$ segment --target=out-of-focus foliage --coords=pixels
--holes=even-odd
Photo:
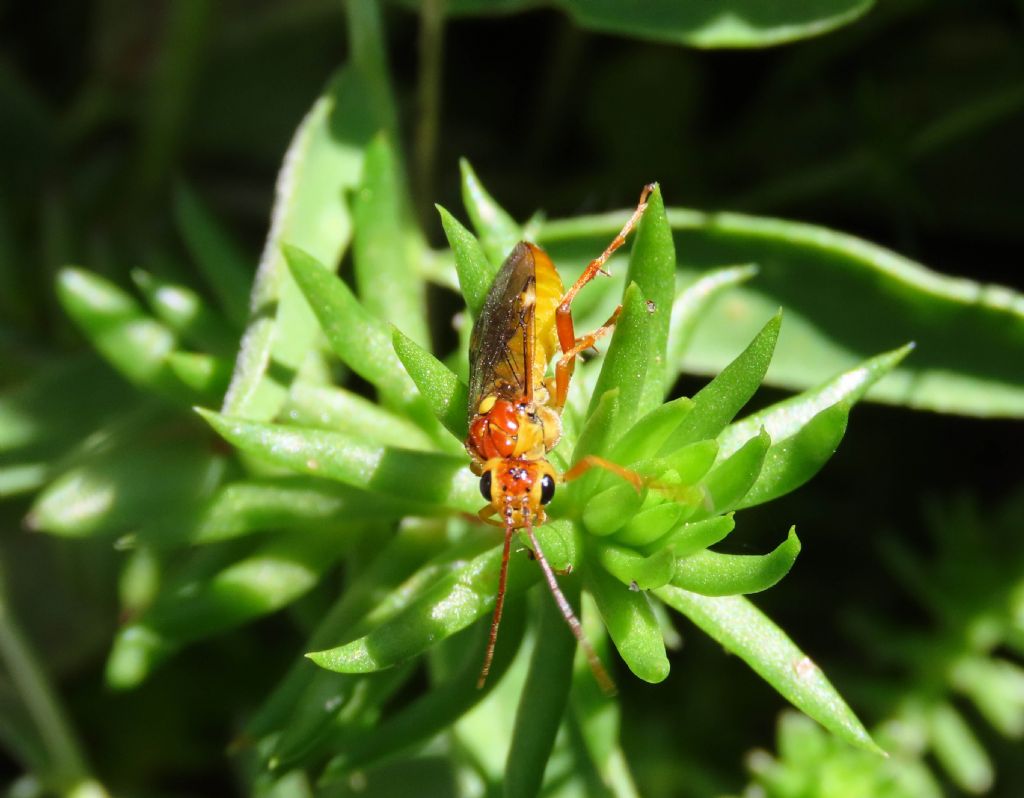
[[[1018,510],[991,511],[999,497],[1019,489],[1019,426],[954,416],[1022,416],[1024,298],[990,281],[1016,283],[1024,197],[1020,19],[1014,4],[818,2],[783,11],[735,0],[691,8],[665,3],[625,17],[616,3],[373,2],[164,3],[148,11],[120,1],[6,11],[0,39],[0,498],[0,780],[12,795],[407,795],[409,783],[432,795],[710,795],[741,792],[745,750],[755,796],[933,795],[952,790],[1017,796],[1023,787]],[[546,246],[569,279],[614,236],[639,185],[657,178],[662,187],[632,245],[573,305],[577,331],[592,329],[625,303],[616,336],[576,371],[556,466],[599,452],[675,488],[642,494],[596,472],[561,490],[539,539],[554,566],[577,566],[562,582],[604,659],[618,663],[619,699],[603,698],[538,580],[536,565],[515,554],[510,600],[488,689],[474,691],[496,579],[496,538],[465,517],[481,503],[462,448],[469,325],[503,256],[523,234]],[[772,693],[748,677],[746,663],[835,737],[801,715],[784,715],[771,756]],[[929,495],[956,490],[969,500],[940,504],[923,539],[918,511]],[[904,408],[860,407],[839,455],[807,486],[844,437],[851,406],[864,397]],[[678,610],[709,636],[675,632],[666,608]],[[872,729],[871,738],[822,673],[818,660]],[[785,48],[715,53],[679,46],[759,48],[791,40]],[[881,549],[896,579],[879,579]]]

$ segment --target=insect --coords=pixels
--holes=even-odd
[[[584,635],[581,626],[537,540],[534,529],[546,522],[545,506],[553,499],[557,484],[577,478],[592,467],[606,468],[641,487],[640,476],[592,454],[582,459],[561,475],[546,458],[561,436],[561,418],[577,356],[614,328],[621,305],[602,327],[577,339],[570,308],[577,293],[601,272],[610,256],[620,247],[644,213],[653,184],[645,186],[633,214],[602,254],[591,262],[567,292],[551,260],[543,250],[528,241],[517,244],[495,277],[472,333],[470,347],[469,430],[465,446],[472,459],[471,470],[480,477],[480,490],[487,503],[478,513],[481,520],[505,529],[504,543],[498,590],[485,660],[477,686],[482,688],[490,669],[504,603],[511,543],[515,531],[524,530],[556,603],[587,658],[598,682],[606,692],[614,692],[613,682]],[[546,377],[548,365],[560,350],[553,377]]]

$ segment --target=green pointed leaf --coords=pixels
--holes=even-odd
[[[118,634],[107,663],[106,678],[111,687],[124,690],[140,684],[158,663],[184,645],[273,612],[290,603],[311,589],[344,552],[347,535],[354,535],[358,527],[350,525],[328,531],[297,536],[288,534],[272,539],[254,552],[231,564],[211,577],[181,578],[175,588],[165,591],[142,617],[126,626]]]
[[[598,566],[587,571],[587,586],[593,596],[614,644],[629,668],[636,676],[650,683],[662,682],[669,674],[669,665],[660,627],[644,593],[633,591]]]
[[[442,225],[453,254],[460,288],[471,317],[475,319],[479,315],[499,267],[490,262],[479,240],[444,208],[438,205],[437,209],[441,217]]]
[[[654,591],[664,602],[684,615],[728,650],[742,659],[784,697],[813,719],[845,741],[870,751],[882,753],[864,727],[815,663],[794,644],[785,633],[743,596],[705,597],[671,585]]]
[[[175,344],[175,337],[168,328],[147,316],[135,300],[115,286],[97,275],[75,268],[65,268],[58,275],[57,293],[63,307],[96,349],[122,376],[138,387],[155,391],[159,394],[187,400],[187,393],[171,372],[166,361]]]
[[[67,537],[80,537],[129,531],[155,515],[177,516],[182,508],[205,498],[216,487],[225,467],[224,458],[213,455],[202,442],[186,440],[176,444],[163,443],[158,450],[150,446],[114,449],[67,471],[51,483],[36,498],[25,522],[32,528]]]
[[[405,407],[418,397],[418,393],[393,348],[391,331],[384,322],[370,314],[358,301],[347,286],[334,274],[309,254],[295,247],[285,245],[283,249],[291,275],[309,303],[335,354],[354,371],[376,387],[387,401]]]
[[[249,296],[255,268],[254,262],[250,260],[195,193],[184,184],[179,184],[175,193],[174,212],[179,231],[193,260],[197,265],[228,319],[236,329],[244,328],[249,316]]]
[[[201,416],[227,441],[242,450],[294,471],[337,481],[359,488],[409,501],[418,502],[474,513],[481,504],[476,478],[468,470],[465,458],[382,446],[365,442],[352,436],[319,430],[261,423],[229,418],[209,411],[197,409]]]
[[[744,351],[693,397],[694,407],[663,445],[661,451],[667,452],[691,442],[717,436],[750,399],[761,383],[772,357],[781,322],[781,314],[777,313],[762,329]]]
[[[188,518],[159,516],[148,518],[139,533],[139,540],[162,545],[203,545],[237,538],[249,534],[285,528],[295,531],[351,522],[381,520],[415,514],[427,514],[429,508],[391,496],[385,496],[320,479],[302,476],[287,476],[236,481],[222,486]]]
[[[232,365],[230,361],[210,355],[187,352],[176,351],[169,354],[167,360],[168,365],[176,377],[198,396],[201,396],[212,402],[218,401],[224,394],[230,381]]]
[[[508,669],[520,648],[525,627],[525,601],[509,601],[503,612],[502,621],[488,680],[482,689],[472,689],[479,675],[487,644],[488,630],[480,627],[476,644],[463,659],[461,667],[412,703],[347,743],[343,751],[329,761],[320,780],[321,785],[331,784],[357,769],[366,768],[385,757],[400,752],[445,730],[486,697]]]
[[[719,438],[722,451],[728,454],[735,451],[762,430],[771,437],[772,443],[756,481],[737,506],[742,507],[753,506],[789,492],[810,479],[833,454],[844,434],[850,410],[855,402],[876,382],[897,366],[910,350],[909,346],[878,356],[814,389],[760,411],[728,427]]]
[[[642,476],[653,480],[652,487],[656,488],[660,485],[674,485],[691,486],[696,485],[708,472],[715,461],[719,448],[717,443],[714,439],[699,441],[682,446],[670,454],[632,464],[636,471]]]
[[[462,197],[464,205],[488,258],[495,268],[499,267],[517,243],[523,239],[522,229],[494,200],[482,185],[466,158],[459,161],[462,177]]]
[[[628,286],[623,299],[623,309],[616,326],[595,387],[588,413],[593,413],[603,392],[615,388],[619,389],[618,410],[609,433],[609,442],[614,442],[635,422],[640,412],[640,408],[647,371],[652,325],[652,313],[645,302],[638,286],[634,282]]]
[[[615,462],[628,464],[651,458],[656,454],[672,431],[676,429],[693,407],[693,401],[687,397],[680,397],[664,404],[653,410],[638,421],[632,427],[615,445],[611,451],[611,459]]]
[[[605,543],[598,548],[598,560],[607,572],[616,578],[625,586],[641,590],[649,590],[664,586],[672,580],[676,567],[676,558],[673,552],[664,548],[647,557],[630,548]]]
[[[660,186],[656,185],[648,199],[647,207],[638,225],[631,252],[626,284],[636,283],[648,307],[648,364],[637,415],[642,415],[660,406],[675,376],[674,368],[670,371],[667,359],[667,349],[675,288],[676,260],[672,232],[666,215]]]
[[[670,374],[677,373],[684,355],[687,351],[697,325],[700,322],[712,301],[725,291],[750,279],[758,273],[758,267],[752,264],[715,269],[697,278],[678,293],[672,306],[670,335],[667,351],[667,362],[672,370]]]
[[[661,538],[677,525],[688,508],[674,501],[662,501],[644,509],[632,516],[614,535],[615,541],[630,546],[643,546]]]
[[[795,222],[729,213],[709,214],[680,209],[668,209],[681,268],[693,274],[728,264],[756,262],[767,266],[753,282],[726,292],[713,304],[699,325],[682,365],[686,371],[716,375],[754,334],[762,319],[780,306],[786,308],[787,326],[764,382],[770,385],[803,391],[883,350],[908,340],[917,341],[917,354],[894,370],[890,378],[874,387],[868,398],[911,407],[981,416],[1024,416],[1024,390],[1019,365],[1024,359],[1024,297],[1011,289],[940,275],[883,247],[825,228]],[[622,213],[545,223],[537,239],[561,265],[592,248],[599,247],[622,225]]]
[[[741,447],[718,463],[704,478],[703,482],[707,501],[705,507],[698,509],[695,516],[691,516],[690,520],[696,520],[705,514],[720,514],[736,508],[740,502],[749,492],[759,477],[771,444],[771,438],[762,427],[760,434],[750,439]]]
[[[380,319],[396,326],[421,346],[430,341],[427,326],[424,282],[414,266],[414,247],[419,248],[419,241],[405,194],[406,190],[399,158],[390,139],[379,134],[366,149],[363,178],[353,204],[354,240],[354,273],[359,296],[365,309]]]
[[[346,194],[357,187],[363,164],[363,149],[379,127],[371,83],[356,67],[348,66],[338,71],[296,131],[278,177],[271,227],[254,279],[249,322],[236,361],[234,376],[223,407],[225,413],[261,420],[274,417],[284,402],[291,379],[301,366],[316,336],[317,321],[288,271],[280,247],[285,242],[301,248],[316,260],[336,267],[351,238],[352,226]]]
[[[436,417],[459,442],[465,441],[468,433],[467,418],[468,388],[458,377],[431,354],[395,328],[393,332],[393,346],[405,369]]]
[[[729,535],[735,527],[733,513],[693,522],[681,524],[665,536],[650,543],[642,550],[649,554],[664,549],[673,551],[677,558],[687,557],[703,550],[719,542]]]
[[[929,743],[932,753],[953,781],[960,789],[973,794],[983,794],[992,788],[995,777],[994,766],[985,749],[961,714],[951,704],[943,702],[932,708],[927,717]]]
[[[553,600],[543,600],[539,606],[540,619],[537,630],[537,638],[525,683],[522,688],[515,716],[514,728],[504,774],[504,798],[534,798],[539,795],[548,763],[552,755],[556,736],[564,718],[571,685],[576,642]],[[580,594],[577,579],[563,580],[567,600],[578,606]]]
[[[607,536],[617,531],[633,516],[638,512],[644,501],[645,495],[637,490],[633,484],[620,482],[588,499],[581,518],[589,533],[598,536]]]
[[[350,435],[365,441],[396,447],[428,451],[436,449],[436,444],[429,435],[406,418],[390,411],[367,399],[344,388],[312,384],[298,379],[292,386],[287,402],[282,410],[281,418],[297,426],[317,428]]]
[[[778,583],[789,571],[799,554],[801,546],[793,527],[785,541],[767,555],[742,555],[724,554],[705,550],[680,558],[676,561],[672,585],[706,596],[723,596],[761,592]]]
[[[157,317],[161,321],[186,343],[214,354],[230,355],[235,352],[238,342],[238,336],[223,319],[206,306],[202,298],[189,288],[160,279],[141,269],[132,270],[133,280]]]
[[[405,609],[364,636],[338,647],[307,654],[316,664],[326,669],[346,673],[366,673],[390,667],[420,653],[429,647],[459,631],[493,610],[502,555],[501,546],[496,546],[441,579]],[[561,570],[570,565],[577,565],[574,554],[567,560],[565,537],[573,534],[568,522],[556,521],[534,530],[553,568]],[[538,565],[513,557],[509,566],[507,596],[515,596],[540,578]]]
[[[309,639],[308,648],[322,647],[342,639],[354,639],[391,617],[414,600],[446,573],[461,565],[467,552],[464,546],[449,546],[442,525],[429,523],[405,523],[391,538],[383,537],[382,544],[372,555],[368,563],[353,576],[351,583],[317,624]],[[245,734],[251,740],[260,740],[266,736],[277,738],[284,727],[289,726],[297,707],[307,703],[306,696],[322,694],[332,688],[341,690],[347,677],[310,666],[303,658],[294,663],[246,725]]]

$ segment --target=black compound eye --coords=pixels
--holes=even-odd
[[[541,483],[541,504],[544,505],[548,504],[553,499],[555,492],[555,481],[549,474],[545,474],[542,478]]]
[[[481,477],[479,487],[483,498],[489,502],[492,501],[491,491],[492,489],[492,475],[491,471],[485,471]]]

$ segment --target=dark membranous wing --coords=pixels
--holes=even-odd
[[[469,413],[473,414],[482,398],[491,393],[513,399],[532,394],[530,383],[534,348],[534,323],[536,288],[535,264],[532,252],[526,244],[518,243],[500,269],[488,293],[484,306],[474,326],[470,344]]]

